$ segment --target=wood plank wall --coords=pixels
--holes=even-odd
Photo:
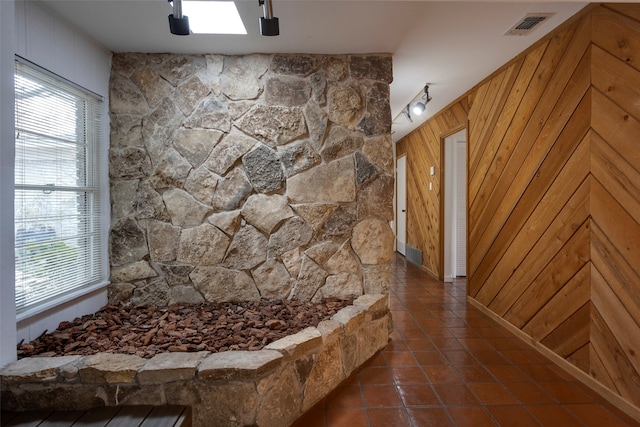
[[[397,152],[407,154],[408,243],[421,248],[426,255],[424,267],[442,278],[440,192],[428,192],[429,165],[441,165],[441,136],[468,120],[468,291],[470,297],[571,363],[639,409],[640,400],[640,4],[605,4],[587,10],[493,74],[461,99],[398,143]],[[433,187],[440,190],[441,166]]]
[[[440,141],[443,136],[450,134],[453,129],[458,129],[466,125],[469,108],[466,97],[464,97],[411,133],[396,144],[396,151],[397,157],[406,156],[406,170],[407,180],[406,184],[407,204],[407,239],[406,243],[421,250],[423,254],[423,269],[436,278],[443,279],[443,242],[442,237],[444,224],[441,220],[441,209],[443,193],[442,156],[443,152]],[[429,172],[430,166],[436,166],[436,174],[432,177]],[[428,191],[430,181],[433,185],[433,190]]]

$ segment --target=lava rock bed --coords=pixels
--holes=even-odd
[[[296,333],[310,326],[316,326],[322,321],[328,319],[345,306],[351,305],[352,301],[331,299],[318,303],[283,300],[231,303],[176,304],[168,307],[118,306],[109,305],[94,314],[80,317],[71,322],[61,322],[58,329],[50,333],[45,332],[30,343],[18,343],[18,358],[37,356],[42,357],[70,355],[90,355],[103,352],[108,353],[132,354],[149,359],[160,352],[188,352],[203,351],[218,352],[236,350],[256,351],[276,340]]]

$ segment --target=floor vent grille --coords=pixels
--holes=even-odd
[[[553,13],[532,13],[528,14],[520,20],[507,31],[504,35],[528,35],[543,22],[555,14]]]
[[[418,266],[422,266],[422,251],[417,248],[413,247],[409,245],[406,245],[406,257],[408,261]]]

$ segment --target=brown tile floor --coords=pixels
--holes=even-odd
[[[435,281],[396,254],[392,276],[390,305],[393,316],[394,330],[387,346],[296,422],[294,427],[425,426],[563,426],[602,426],[611,427],[640,425],[605,401],[598,395],[543,357],[476,309],[466,304],[464,279],[450,284]]]

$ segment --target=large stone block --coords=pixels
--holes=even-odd
[[[393,177],[385,174],[379,176],[372,181],[364,185],[359,191],[357,196],[358,204],[358,218],[375,217],[390,221],[394,219],[393,198],[394,187],[395,181]]]
[[[388,84],[393,81],[392,56],[373,55],[367,56],[351,55],[349,58],[349,68],[351,77],[358,79],[368,79],[377,80]]]
[[[163,99],[173,94],[174,88],[156,72],[149,66],[139,68],[131,75],[131,79],[143,94],[147,101],[148,105],[152,108],[157,107]]]
[[[388,222],[379,219],[369,218],[358,223],[354,228],[352,234],[352,247],[360,259],[363,264],[390,264],[393,259],[393,242],[395,238]]]
[[[309,353],[319,351],[322,345],[322,336],[316,327],[308,327],[297,333],[280,339],[266,346],[265,349],[278,351],[288,358],[297,359]]]
[[[172,142],[176,150],[195,167],[199,167],[207,158],[213,149],[218,143],[224,134],[220,130],[200,129],[178,129],[174,135]]]
[[[282,372],[273,375],[269,385],[264,391],[260,392],[262,398],[256,416],[256,425],[268,427],[278,427],[292,424],[301,413],[302,397],[302,391],[298,382],[293,366],[286,366]]]
[[[63,356],[60,357],[24,358],[13,363],[0,370],[0,379],[3,384],[21,383],[30,382],[49,382],[58,380],[58,370],[65,365],[72,364],[80,360],[80,356]]]
[[[307,256],[303,256],[299,274],[295,283],[291,296],[292,299],[302,301],[310,301],[320,287],[323,286],[328,273]]]
[[[268,246],[269,253],[278,256],[296,247],[305,245],[310,241],[313,236],[313,230],[301,217],[295,216],[285,221],[278,230],[271,234],[269,239]]]
[[[343,127],[337,126],[332,126],[325,140],[324,145],[320,153],[324,162],[329,162],[352,154],[363,146],[364,142],[362,135],[356,132],[349,131]]]
[[[376,83],[369,88],[366,95],[366,111],[362,119],[358,124],[357,128],[368,136],[388,134],[391,132],[391,125],[392,121],[389,100],[389,86],[385,83]]]
[[[329,120],[341,126],[352,129],[355,128],[355,120],[359,118],[366,107],[366,103],[357,87],[331,85],[328,89],[327,101],[329,110]]]
[[[192,76],[192,77],[180,84],[177,88],[175,94],[175,101],[179,109],[187,116],[191,114],[200,101],[210,94],[211,90],[209,87],[196,76]]]
[[[295,203],[342,203],[355,201],[356,194],[355,185],[355,171],[353,158],[350,156],[332,162],[327,164],[321,164],[313,168],[298,174],[287,179],[287,192],[290,199]]]
[[[132,282],[138,280],[145,279],[158,276],[157,272],[151,267],[147,261],[141,260],[125,266],[111,269],[111,280],[114,282]]]
[[[323,349],[316,359],[310,374],[305,384],[303,405],[301,410],[306,411],[314,405],[321,399],[326,396],[345,379],[343,364],[344,362],[343,355],[340,349],[339,341],[336,340],[323,346]]]
[[[206,205],[212,205],[213,195],[218,183],[218,178],[205,167],[202,166],[191,171],[184,184],[184,189],[199,201]]]
[[[393,144],[391,135],[384,135],[380,136],[374,136],[365,138],[365,142],[363,148],[363,153],[376,165],[390,175],[394,175],[394,166]]]
[[[230,211],[235,210],[241,207],[243,203],[252,191],[252,186],[247,178],[241,168],[235,168],[223,179],[219,181],[213,199],[213,208],[217,211]]]
[[[202,55],[173,54],[175,55],[163,55],[159,58],[162,62],[159,71],[160,75],[168,81],[174,86],[177,86],[179,82],[195,74],[201,69],[205,67],[205,61]]]
[[[296,77],[281,76],[268,79],[265,88],[265,99],[268,105],[277,105],[291,107],[305,105],[309,99],[311,94],[311,89],[306,80]]]
[[[86,383],[129,383],[133,382],[137,371],[146,361],[138,356],[122,354],[99,353],[95,355],[85,357],[79,371],[81,380]]]
[[[110,150],[110,176],[113,178],[122,178],[126,179],[137,178],[142,178],[151,175],[151,162],[145,149],[138,147],[126,147],[120,149],[114,148]]]
[[[207,301],[216,302],[258,301],[261,298],[253,280],[247,273],[216,266],[197,266],[189,275],[195,286],[203,295]]]
[[[273,258],[271,258],[253,270],[252,275],[256,285],[260,293],[261,299],[272,300],[288,298],[293,284],[293,280],[284,264],[277,261]]]
[[[185,227],[200,225],[211,211],[211,208],[196,200],[192,195],[181,189],[173,188],[163,193],[162,197],[170,217],[173,225]]]
[[[309,55],[275,54],[272,59],[271,68],[275,73],[302,76],[307,76],[316,70],[318,66],[318,59],[314,56]]]
[[[217,145],[211,151],[209,156],[203,165],[211,171],[219,175],[225,175],[232,166],[246,153],[255,145],[259,142],[255,139],[249,137],[238,132],[233,132],[227,136]]]
[[[245,203],[241,211],[242,215],[246,221],[260,230],[265,233],[270,234],[279,223],[295,215],[288,203],[287,197],[275,194],[271,195],[260,194],[256,194],[249,197]]]
[[[210,381],[231,380],[235,381],[257,379],[261,378],[270,372],[278,368],[282,362],[283,356],[280,352],[273,350],[262,350],[258,351],[232,351],[211,354],[200,363],[198,369],[198,378],[203,381]]]
[[[305,140],[301,141],[297,141],[277,148],[278,154],[286,175],[288,177],[292,176],[298,173],[309,169],[320,162],[320,158]]]
[[[250,182],[255,191],[262,193],[271,193],[278,190],[282,187],[284,175],[279,156],[273,149],[261,144],[254,149],[243,156],[242,161],[245,171]]]
[[[195,265],[214,265],[220,263],[224,258],[230,243],[230,238],[216,227],[208,223],[205,223],[196,227],[183,229],[180,235],[177,261],[183,263]]]
[[[359,276],[352,273],[343,272],[335,275],[330,275],[326,278],[325,285],[320,288],[312,300],[319,302],[327,298],[335,298],[343,300],[362,295],[362,282]]]
[[[252,136],[271,147],[285,144],[302,136],[307,132],[306,123],[300,107],[268,106],[256,105],[241,117],[236,123],[237,127]]]
[[[239,270],[250,270],[266,260],[267,256],[267,240],[265,236],[253,226],[249,225],[245,225],[236,232],[225,256],[223,265],[228,268]]]
[[[144,230],[140,228],[136,221],[130,218],[127,218],[117,223],[112,229],[110,235],[110,258],[112,266],[117,266],[133,262],[139,261],[148,254],[148,248]]]
[[[129,79],[118,76],[112,76],[110,83],[110,110],[112,114],[143,115],[149,112],[149,108],[145,98],[136,85]]]
[[[204,358],[211,354],[208,352],[198,352],[196,353],[162,353],[158,354],[145,363],[137,372],[137,379],[140,384],[163,384],[168,382],[181,381],[190,381],[194,379],[196,374],[197,368]]]
[[[210,95],[198,104],[198,106],[188,119],[184,123],[184,127],[191,129],[212,129],[221,131],[227,133],[231,130],[231,119],[227,105],[215,97]]]
[[[233,100],[256,99],[262,90],[260,79],[263,74],[267,71],[271,58],[267,55],[248,55],[235,57],[229,56],[225,57],[223,74],[221,80],[222,92],[229,98]]]

